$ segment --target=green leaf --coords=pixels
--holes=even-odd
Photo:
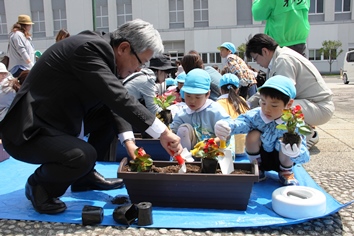
[[[280,124],[275,127],[278,129],[283,130],[287,130],[287,128],[286,124]]]
[[[311,128],[308,126],[300,126],[298,130],[300,134],[306,135],[311,134]]]

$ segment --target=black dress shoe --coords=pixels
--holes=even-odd
[[[124,186],[123,180],[118,178],[109,178],[105,179],[102,175],[95,170],[94,170],[90,172],[90,173],[76,181],[71,185],[71,190],[72,192],[76,192],[92,190],[109,190],[121,188]]]
[[[36,186],[30,185],[27,181],[25,189],[25,194],[27,198],[27,199],[31,201],[33,206],[36,211],[42,214],[55,214],[60,213],[66,210],[66,206],[64,202],[63,202],[57,198],[55,198],[49,197],[47,193],[43,187],[39,185],[34,185]]]

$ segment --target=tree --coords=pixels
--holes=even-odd
[[[343,51],[342,49],[338,50],[338,48],[342,46],[342,43],[339,41],[326,40],[322,42],[322,48],[320,49],[321,55],[323,52],[324,57],[328,62],[330,66],[329,74],[330,73],[331,75],[331,72],[332,64]]]
[[[247,44],[243,43],[239,46],[238,45],[237,52],[238,56],[244,60],[246,61],[245,58],[246,45]]]

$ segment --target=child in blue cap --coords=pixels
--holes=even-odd
[[[216,102],[210,99],[209,100],[210,92],[210,87],[211,79],[208,73],[202,69],[196,68],[187,73],[184,84],[181,90],[184,95],[184,99],[187,106],[185,107],[176,114],[170,126],[171,130],[181,138],[181,145],[189,150],[190,150],[194,147],[196,143],[206,139],[215,137],[214,126],[217,121],[221,119],[226,119],[230,117],[223,108]]]
[[[236,48],[234,44],[230,42],[225,42],[217,48],[220,52],[220,57],[226,59],[226,64],[230,72],[234,74],[239,78],[240,82],[240,89],[239,94],[246,99],[251,96],[257,92],[256,87],[257,82],[256,77],[253,71],[249,69],[249,68],[245,61],[241,58],[234,54],[237,52]]]
[[[306,147],[306,140],[305,136],[301,135],[302,139],[299,148],[295,143],[292,147],[289,145],[284,145],[281,140],[286,130],[280,130],[275,127],[283,122],[281,118],[283,109],[291,107],[296,95],[296,89],[293,81],[286,76],[277,75],[268,79],[258,90],[260,93],[260,107],[255,108],[239,116],[235,119],[226,119],[218,121],[215,125],[215,133],[221,139],[227,137],[231,134],[238,134],[243,133],[247,134],[246,141],[246,151],[251,162],[258,161],[260,172],[259,180],[265,179],[264,171],[275,170],[278,174],[279,178],[283,185],[299,185],[293,173],[293,164],[305,163],[309,161],[309,153]]]
[[[249,110],[248,105],[244,98],[238,95],[239,86],[239,78],[235,75],[230,73],[226,73],[221,77],[219,85],[220,90],[222,95],[218,99],[217,101],[225,110],[231,117],[233,119],[237,118],[239,115],[244,113]],[[246,134],[236,134],[234,137],[234,142],[230,144],[232,145],[236,156],[243,156],[245,153],[245,140]]]
[[[178,76],[174,80],[175,84],[173,86],[169,86],[166,91],[163,95],[165,96],[172,95],[176,97],[174,101],[176,102],[174,103],[178,103],[182,102],[182,98],[180,92],[181,89],[183,85],[185,80],[186,74],[185,72],[182,72],[178,74]],[[167,78],[166,80],[166,86],[167,84]]]

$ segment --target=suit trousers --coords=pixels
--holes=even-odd
[[[115,136],[115,127],[112,113],[107,107],[102,106],[92,110],[85,118],[85,134],[89,132],[90,136],[87,142],[74,136],[63,134],[64,135],[51,136],[39,133],[21,145],[14,145],[3,137],[3,143],[6,150],[13,158],[28,163],[40,165],[30,177],[28,181],[33,185],[38,184],[44,187],[50,197],[58,197],[64,194],[68,187],[74,182],[87,174],[93,169],[98,156],[103,155],[108,151],[111,143]]]

